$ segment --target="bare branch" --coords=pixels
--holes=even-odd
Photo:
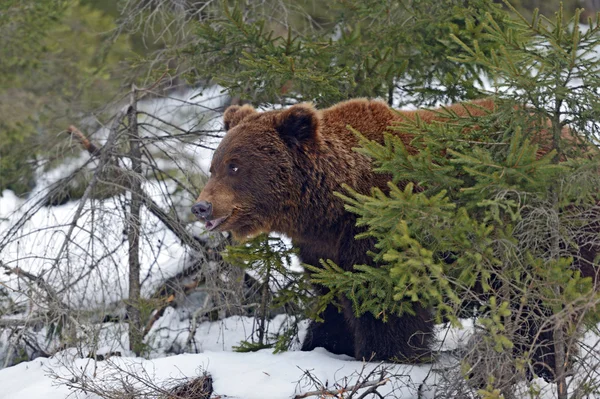
[[[192,235],[186,230],[183,224],[176,216],[177,215],[172,216],[162,209],[151,197],[141,189],[133,195],[137,195],[150,212],[155,216],[174,234],[179,238],[182,243],[198,252],[200,254],[205,254],[207,249]],[[84,143],[89,143],[93,148],[97,147],[81,134],[85,141],[79,140],[87,151]],[[131,189],[130,184],[130,179],[118,179],[123,181],[127,189]],[[123,176],[127,173],[117,167],[116,171],[118,175]],[[90,152],[91,155],[95,156],[99,155],[97,151]],[[105,153],[104,146],[100,152]]]
[[[361,382],[357,384],[350,387],[337,389],[325,389],[313,391],[308,392],[294,396],[294,399],[299,399],[306,398],[312,396],[316,396],[320,395],[325,396],[332,396],[334,397],[339,395],[350,391],[355,392],[358,390],[366,388],[371,388],[367,393],[373,393],[372,388],[377,388],[389,382],[389,378],[387,378],[377,381],[369,381]],[[364,395],[362,395],[358,398],[364,398]]]

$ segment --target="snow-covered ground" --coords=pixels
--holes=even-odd
[[[275,399],[290,398],[299,393],[316,390],[309,381],[303,381],[304,370],[310,370],[311,374],[330,387],[347,376],[356,375],[362,370],[363,363],[346,359],[318,349],[311,352],[287,352],[274,355],[269,348],[253,353],[217,352],[208,351],[200,354],[187,354],[152,360],[128,358],[114,358],[94,365],[91,359],[66,359],[67,355],[23,363],[0,372],[0,399],[63,399],[67,397],[82,398],[96,398],[100,396],[75,391],[63,383],[57,385],[57,376],[64,376],[66,381],[73,379],[72,368],[90,376],[95,373],[93,380],[102,387],[119,379],[118,375],[125,379],[128,372],[147,377],[149,381],[159,386],[172,379],[185,377],[192,378],[207,370],[213,378],[215,394],[221,397],[252,399]],[[398,398],[416,398],[419,386],[427,374],[430,366],[393,365],[392,373],[406,376],[384,386],[378,391],[385,396],[393,390]],[[377,364],[368,364],[366,372],[374,368]],[[356,383],[349,379],[349,387]],[[427,394],[423,397],[434,397]]]
[[[320,389],[324,386],[334,390],[354,386],[373,370],[384,370],[391,379],[376,390],[381,396],[392,398],[436,398],[436,392],[443,376],[435,370],[445,359],[433,364],[423,365],[363,363],[343,355],[334,355],[320,348],[311,352],[291,351],[275,354],[270,348],[250,353],[234,353],[231,348],[248,336],[252,328],[252,319],[245,317],[231,317],[222,321],[202,324],[196,335],[198,345],[203,353],[171,356],[148,360],[130,357],[111,357],[107,360],[99,361],[78,356],[75,350],[66,350],[49,359],[41,358],[14,366],[0,371],[0,399],[35,399],[100,398],[95,392],[109,392],[116,389],[122,389],[122,380],[141,390],[167,389],[184,380],[200,376],[205,371],[213,377],[214,397],[249,399],[281,399]],[[470,334],[471,329],[448,329],[439,327],[438,339],[443,339],[443,349],[448,350],[464,344]],[[553,386],[536,379],[535,384],[544,392],[541,398],[553,398]],[[281,315],[270,322],[275,329],[284,321],[285,316]],[[378,380],[379,374],[375,373],[368,381]],[[78,389],[82,384],[86,384],[88,391]]]
[[[252,353],[232,353],[232,348],[248,337],[252,331],[253,319],[245,317],[231,317],[222,321],[201,324],[196,334],[196,344],[203,353],[178,355],[147,360],[130,357],[112,357],[104,362],[78,356],[75,350],[62,351],[50,359],[41,358],[14,366],[0,371],[0,398],[63,399],[69,396],[77,398],[95,398],[99,396],[72,389],[85,376],[88,384],[94,384],[107,390],[119,388],[118,381],[135,375],[159,387],[173,385],[173,380],[196,377],[207,371],[213,378],[215,393],[226,397],[251,399],[286,398],[317,388],[305,376],[306,371],[332,389],[338,384],[353,386],[362,370],[362,376],[381,365],[376,363],[364,364],[346,356],[334,355],[322,349],[317,349],[311,352],[291,351],[274,355],[271,348]],[[380,393],[385,395],[393,391],[396,397],[408,398],[417,397],[417,390],[430,371],[432,365],[386,365],[389,374],[400,376],[379,389]],[[427,383],[419,389],[429,398],[435,387],[435,376],[430,374]],[[456,345],[464,337],[455,329],[446,340],[445,348]],[[272,328],[277,329],[286,318],[283,314],[271,321]],[[110,348],[113,353],[120,348]]]

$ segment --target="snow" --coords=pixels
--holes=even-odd
[[[80,203],[72,201],[60,206],[40,208],[26,223],[18,236],[12,237],[6,235],[5,239],[13,239],[2,249],[2,260],[9,267],[18,267],[37,275],[44,275],[46,280],[58,290],[69,283],[73,283],[86,273],[89,263],[100,259],[89,277],[70,287],[70,302],[80,306],[91,307],[121,299],[127,295],[127,245],[122,245],[124,226],[119,201],[111,200],[86,204],[69,243],[68,251],[60,252],[64,238],[69,230],[71,221]],[[174,234],[159,226],[158,220],[143,207],[142,215],[144,239],[141,243],[142,276],[150,275],[144,286],[145,292],[150,292],[155,285],[181,270],[186,262],[185,249]],[[3,219],[0,223],[0,235],[8,231],[27,211],[26,205],[11,193],[5,191],[0,201]],[[16,288],[19,282],[17,278],[2,276],[0,280],[7,286]],[[149,192],[155,191],[148,183],[144,188]],[[55,259],[59,259],[58,267],[54,266]],[[157,200],[163,197],[153,196]]]
[[[435,367],[443,364],[445,370],[459,367],[448,355],[442,355],[437,363],[416,365],[406,364],[364,363],[344,355],[334,355],[321,348],[306,353],[296,350],[274,354],[271,348],[249,353],[234,353],[232,348],[251,335],[253,319],[246,317],[230,317],[221,321],[201,324],[196,334],[197,344],[202,353],[186,354],[149,359],[113,356],[100,361],[78,355],[76,350],[71,349],[60,352],[51,358],[40,358],[0,370],[0,399],[30,399],[101,398],[93,392],[106,392],[121,388],[123,379],[139,389],[148,389],[146,382],[162,389],[167,389],[184,380],[199,376],[206,372],[213,377],[214,397],[251,399],[288,398],[318,388],[311,381],[319,380],[324,386],[335,389],[356,384],[359,375],[364,376],[372,370],[385,368],[387,373],[395,377],[377,390],[382,396],[407,399],[416,398],[435,398],[442,375]],[[451,350],[465,343],[472,331],[472,324],[464,323],[464,327],[460,329],[438,326],[437,337],[444,350]],[[543,393],[540,398],[550,399],[555,397],[554,386],[537,379],[534,383]],[[271,321],[273,331],[285,321],[286,315],[280,315]],[[71,386],[78,386],[82,381],[96,389],[76,390]],[[305,377],[308,372],[312,376],[312,380]]]
[[[93,371],[97,375],[91,378],[101,386],[104,380],[120,370],[134,370],[139,375],[147,374],[150,380],[159,386],[172,378],[191,377],[200,375],[202,371],[208,371],[212,375],[215,394],[227,397],[250,399],[272,399],[290,398],[301,391],[312,390],[313,387],[300,383],[304,370],[312,370],[312,374],[324,382],[332,383],[347,375],[360,372],[363,366],[362,362],[348,360],[319,349],[309,352],[287,352],[275,355],[267,349],[252,353],[214,352],[207,351],[201,354],[187,354],[152,360],[146,360],[131,358],[113,358],[109,361],[98,362],[96,370],[91,359],[75,359],[71,367],[91,377]],[[23,363],[0,372],[1,399],[26,398],[63,399],[70,395],[76,398],[98,398],[98,396],[81,392],[74,392],[64,385],[56,385],[56,381],[50,376],[51,372],[69,379],[72,375],[64,365],[65,359],[57,357],[52,359],[39,359],[31,362]],[[396,389],[397,397],[408,398],[416,397],[416,390],[426,375],[429,366],[394,365],[394,373],[411,375],[411,381],[404,381],[407,385]],[[379,390],[384,395],[391,390],[392,386]],[[367,369],[376,367],[376,364],[370,364]]]
[[[92,382],[106,389],[117,388],[116,381],[125,377],[129,373],[146,378],[158,386],[168,386],[175,379],[196,377],[206,370],[213,378],[215,394],[229,397],[249,399],[288,398],[296,394],[316,389],[303,376],[306,371],[331,388],[337,383],[353,385],[364,366],[363,374],[381,366],[377,363],[363,363],[344,355],[334,355],[319,347],[311,352],[290,351],[274,355],[270,348],[247,354],[232,352],[232,348],[251,335],[253,319],[246,317],[231,317],[222,321],[201,324],[196,334],[198,348],[203,352],[196,354],[187,354],[151,359],[114,356],[105,361],[96,362],[89,358],[81,358],[73,349],[63,351],[51,358],[40,358],[0,370],[0,399],[25,398],[31,399],[98,398],[94,395],[71,390],[64,381],[76,381],[85,376]],[[419,386],[428,374],[433,365],[385,364],[391,374],[400,376],[378,390],[383,395],[394,391],[395,397],[416,398]],[[443,327],[437,334],[446,336],[446,348],[452,348],[460,334],[454,332],[446,335]],[[423,398],[432,398],[436,378],[430,374]],[[271,321],[273,331],[285,321],[286,315],[280,315]],[[162,318],[167,319],[173,316],[172,312]]]

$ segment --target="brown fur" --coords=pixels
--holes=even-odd
[[[238,240],[264,232],[278,232],[288,235],[299,249],[301,261],[317,266],[320,259],[330,259],[346,270],[352,270],[355,264],[374,264],[367,253],[375,247],[372,239],[354,240],[355,235],[363,231],[355,226],[356,216],[344,210],[343,201],[333,194],[341,191],[344,184],[365,195],[374,186],[385,190],[389,176],[374,174],[370,159],[352,150],[359,142],[347,126],[352,126],[368,138],[381,143],[389,126],[417,115],[426,123],[441,119],[441,114],[426,110],[395,113],[383,102],[358,99],[344,102],[319,112],[307,104],[294,105],[288,109],[258,113],[250,106],[232,106],[225,111],[224,122],[228,132],[214,154],[210,178],[197,201],[213,204],[209,220],[226,218],[216,229],[231,231]],[[323,314],[325,322],[311,324],[302,350],[310,350],[319,345],[335,353],[343,353],[359,358],[385,360],[394,358],[415,360],[427,358],[433,325],[429,312],[415,305],[415,316],[391,317],[386,324],[369,314],[356,318],[349,300],[341,297],[343,312],[339,313],[335,307],[329,306]],[[469,103],[447,107],[458,115],[482,115],[496,106],[490,98]],[[410,152],[417,152],[410,144],[413,138],[410,134],[397,132]],[[542,142],[548,136],[543,130],[536,138]]]
[[[198,200],[206,200],[213,203],[213,218],[231,215],[221,226],[220,230],[230,230],[238,238],[270,231],[282,232],[299,241],[321,241],[322,237],[344,214],[342,203],[332,192],[341,190],[341,185],[346,184],[364,194],[374,186],[385,188],[387,177],[373,174],[370,159],[351,150],[358,145],[356,137],[346,126],[351,126],[370,139],[382,142],[387,127],[404,119],[414,119],[416,112],[425,123],[441,118],[432,111],[409,111],[397,116],[383,101],[351,100],[319,112],[307,104],[296,105],[286,110],[258,113],[249,105],[228,107],[224,116],[224,122],[229,131],[214,155],[211,171],[212,176]],[[315,127],[303,138],[297,138],[294,131],[285,131],[296,123],[311,122]],[[485,113],[477,107],[461,104],[448,107],[460,115]],[[226,167],[233,160],[240,169],[238,177],[228,175]],[[259,204],[243,194],[247,188],[260,193]],[[494,105],[490,99],[474,102],[479,106],[490,110]],[[403,133],[402,137],[410,152],[416,152],[409,144],[413,137]],[[277,126],[286,132],[287,139],[282,140]],[[310,214],[304,217],[308,205]],[[321,223],[312,223],[318,217]],[[265,192],[260,191],[271,185]]]

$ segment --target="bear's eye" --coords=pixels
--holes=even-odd
[[[228,165],[228,170],[230,174],[234,174],[238,172],[239,168],[238,166],[232,163]]]

